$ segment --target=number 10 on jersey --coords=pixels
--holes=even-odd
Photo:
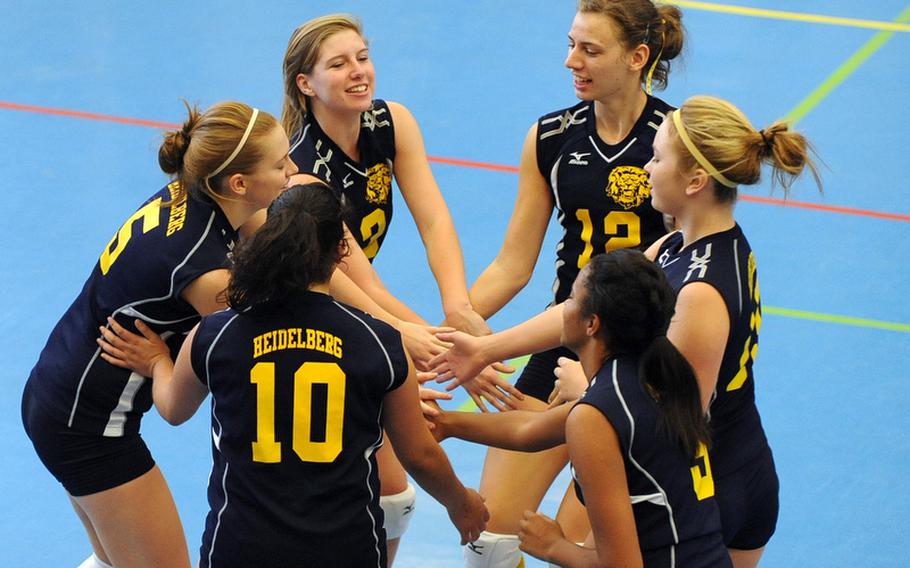
[[[294,376],[292,427],[292,449],[302,461],[309,462],[328,463],[334,461],[341,452],[343,428],[346,376],[337,363],[306,362],[297,369]],[[259,362],[250,371],[250,381],[257,386],[256,409],[257,440],[252,443],[252,457],[254,462],[269,463],[280,463],[282,458],[282,443],[276,440],[275,393],[276,379],[275,364],[270,362]],[[325,441],[312,441],[313,391],[315,385],[325,385],[327,389],[326,408]]]

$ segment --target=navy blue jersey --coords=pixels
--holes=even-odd
[[[729,316],[730,330],[709,412],[712,432],[712,453],[715,457],[717,478],[732,473],[753,460],[768,454],[768,445],[755,402],[753,367],[758,347],[758,337],[761,324],[761,308],[758,279],[754,254],[740,227],[736,225],[729,230],[707,236],[683,248],[683,234],[676,233],[667,238],[658,251],[658,262],[662,267],[670,284],[679,292],[683,287],[694,282],[703,282],[715,288],[723,298]]]
[[[619,439],[639,542],[646,567],[711,567],[732,566],[722,539],[720,516],[714,496],[714,486],[708,453],[702,444],[697,456],[688,456],[678,441],[672,439],[663,427],[658,405],[646,391],[638,376],[638,361],[633,358],[609,359],[594,377],[586,393],[578,404],[588,404],[600,411],[615,429]],[[583,503],[583,495],[576,481],[576,490]]]
[[[121,325],[135,331],[133,320],[139,317],[164,338],[174,336],[173,347],[200,320],[196,310],[180,297],[186,286],[205,273],[226,267],[237,234],[219,207],[210,201],[185,198],[162,207],[173,199],[180,186],[173,182],[154,195],[126,221],[104,249],[81,292],[54,328],[29,378],[32,393],[44,410],[74,429],[93,434],[115,437],[138,432],[141,417],[151,406],[151,384],[141,375],[109,364],[99,357],[100,349],[96,342],[99,326],[106,325],[106,316],[113,315]]]
[[[335,189],[344,200],[349,210],[345,222],[370,262],[377,255],[392,219],[393,210],[392,187],[393,165],[395,157],[395,137],[393,120],[388,106],[383,100],[373,100],[373,108],[361,114],[361,124],[358,142],[359,160],[354,160],[343,151],[325,134],[312,113],[304,114],[301,130],[292,136],[290,156],[302,173],[307,173],[317,176]]]
[[[575,278],[582,267],[595,255],[622,248],[639,248],[643,250],[666,233],[662,215],[651,207],[649,178],[643,168],[653,155],[652,144],[656,131],[672,107],[659,99],[649,96],[643,112],[626,138],[614,145],[607,144],[598,136],[594,103],[583,101],[570,108],[548,114],[539,119],[537,130],[537,162],[539,171],[550,187],[564,234],[557,248],[557,273],[553,288],[556,303],[564,301],[568,296]]]
[[[404,383],[409,369],[398,331],[360,311],[339,303],[323,293],[307,292],[274,308],[255,308],[241,314],[229,309],[202,319],[192,346],[192,368],[212,393],[213,468],[208,488],[209,510],[201,551],[201,566],[385,566],[385,536],[374,453],[382,443],[382,404],[385,394]]]

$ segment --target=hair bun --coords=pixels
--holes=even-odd
[[[180,129],[165,132],[163,141],[159,149],[158,157],[160,167],[165,173],[170,175],[177,174],[183,167],[183,162],[190,145],[193,130],[199,121],[200,113],[196,107],[191,107],[187,102],[183,100],[188,112],[188,117]]]

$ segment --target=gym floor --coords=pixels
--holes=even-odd
[[[570,74],[562,65],[575,3],[527,0],[517,10],[513,2],[326,1],[204,2],[166,0],[138,5],[91,0],[76,3],[5,1],[0,38],[0,125],[4,134],[0,207],[12,225],[0,270],[3,292],[0,302],[4,388],[0,398],[0,520],[0,565],[75,567],[90,549],[63,491],[37,459],[21,427],[19,404],[22,386],[51,328],[76,295],[110,235],[138,204],[166,181],[155,160],[161,129],[183,119],[182,97],[203,107],[220,100],[236,99],[278,114],[282,98],[281,62],[289,33],[304,20],[333,11],[351,11],[363,20],[377,71],[377,96],[406,104],[420,122],[436,176],[456,221],[471,282],[497,253],[517,191],[515,169],[526,129],[539,115],[574,103]],[[676,105],[692,94],[713,94],[736,102],[759,127],[785,116],[809,136],[823,161],[824,195],[807,180],[786,197],[765,183],[743,194],[736,213],[756,252],[765,311],[756,375],[759,405],[781,477],[781,519],[761,566],[894,566],[906,563],[910,521],[905,471],[910,463],[910,402],[906,361],[910,355],[910,275],[906,245],[910,231],[910,187],[900,168],[908,166],[904,134],[909,130],[910,8],[906,0],[803,0],[794,14],[783,0],[736,0],[740,5],[681,1],[689,44],[661,97]],[[150,411],[142,430],[175,495],[195,562],[206,510],[205,489],[210,462],[209,412],[203,410],[187,425],[172,429]],[[438,295],[409,215],[399,214],[376,265],[388,287],[432,322],[441,319]],[[443,509],[424,494],[396,562],[397,567],[461,566],[461,550]],[[549,302],[558,229],[552,226],[531,284],[490,323],[499,330],[538,312]],[[460,476],[470,485],[478,484],[485,449],[449,440],[443,444]],[[569,477],[563,473],[540,509],[552,515]],[[468,398],[460,390],[449,408],[462,407]]]

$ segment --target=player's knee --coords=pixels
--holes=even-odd
[[[515,535],[498,534],[484,531],[477,540],[467,544],[464,548],[465,567],[470,568],[524,568],[523,556],[519,549],[519,538]]]
[[[94,553],[80,564],[77,568],[113,568],[111,565],[104,562]]]
[[[383,510],[385,519],[384,524],[387,540],[392,540],[400,538],[406,531],[414,510],[416,498],[416,491],[413,485],[409,483],[406,489],[402,492],[397,494],[384,496],[380,496],[380,505]]]

